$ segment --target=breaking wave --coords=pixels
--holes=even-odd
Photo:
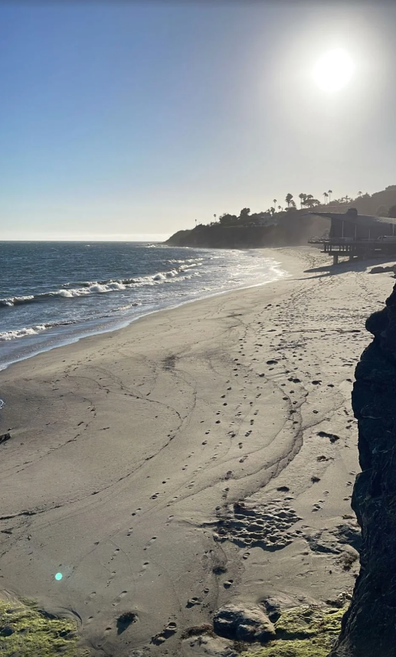
[[[0,307],[12,307],[18,305],[44,301],[55,297],[67,299],[73,299],[87,296],[93,294],[105,294],[145,286],[151,286],[176,280],[181,281],[189,278],[193,275],[200,275],[196,272],[191,273],[190,270],[198,265],[195,263],[181,265],[180,267],[146,276],[119,280],[109,280],[85,282],[79,282],[77,287],[73,287],[71,283],[64,284],[61,289],[30,295],[9,297],[0,299]]]

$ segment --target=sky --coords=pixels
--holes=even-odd
[[[196,223],[208,223],[225,212],[237,213],[247,205],[253,213],[269,208],[275,197],[282,206],[286,194],[311,193],[321,200],[324,190],[333,189],[333,197],[356,196],[359,191],[372,193],[396,182],[395,153],[396,68],[395,5],[368,2],[334,3],[218,1],[174,2],[147,0],[143,3],[111,0],[24,2],[0,2],[0,239],[163,239],[179,229],[192,228]],[[337,47],[347,51],[355,64],[354,75],[344,88],[331,94],[315,85],[311,71],[322,54]]]

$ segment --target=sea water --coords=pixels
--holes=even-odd
[[[267,257],[263,250],[219,250],[172,247],[157,243],[107,242],[75,243],[57,242],[0,242],[0,370],[12,363],[57,346],[75,341],[84,336],[119,328],[148,313],[231,290],[270,282],[284,275],[277,261]]]

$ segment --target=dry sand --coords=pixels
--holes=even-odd
[[[119,331],[86,339],[18,363],[0,374],[0,395],[7,403],[1,414],[0,434],[11,431],[11,439],[1,445],[0,589],[38,599],[48,610],[68,610],[80,619],[83,640],[93,646],[95,655],[203,655],[196,642],[180,639],[184,630],[211,621],[215,609],[227,602],[255,603],[272,596],[286,604],[302,601],[326,601],[353,587],[357,564],[353,543],[359,539],[349,501],[357,469],[357,427],[349,404],[355,365],[370,338],[363,325],[367,316],[382,306],[394,283],[389,274],[368,275],[368,263],[329,267],[326,257],[309,248],[268,250],[291,275],[275,283],[226,294],[148,316]],[[124,632],[117,631],[117,619],[123,612],[134,612],[137,618]],[[53,579],[56,572],[64,574],[61,582]]]

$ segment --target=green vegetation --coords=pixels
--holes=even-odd
[[[305,606],[283,611],[281,616],[275,624],[277,638],[265,646],[255,650],[241,652],[241,657],[326,657],[340,631],[341,620],[346,609],[323,609],[311,606]]]
[[[40,610],[31,603],[11,602],[0,600],[0,653],[2,657],[59,657],[89,657],[89,651],[77,648],[77,623],[70,619],[54,617]]]

